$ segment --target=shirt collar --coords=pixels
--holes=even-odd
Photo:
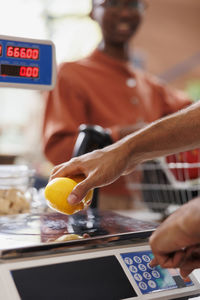
[[[130,62],[123,61],[112,57],[105,53],[97,49],[95,49],[90,56],[91,59],[99,62],[110,67],[116,68],[129,74],[134,75],[133,66],[131,66]]]

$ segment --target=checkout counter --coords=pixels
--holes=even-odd
[[[4,217],[0,217],[0,299],[12,300],[51,299],[87,300],[142,299],[187,299],[193,295],[197,295],[200,291],[200,285],[194,275],[184,281],[180,276],[178,270],[169,270],[158,267],[150,268],[149,263],[153,256],[148,245],[148,238],[155,228],[156,224],[122,216],[112,212],[90,209],[68,216],[56,213],[36,214],[26,214]],[[90,236],[85,238],[62,242],[57,238],[70,233],[75,233],[81,236],[86,233]]]
[[[139,220],[108,211],[101,211],[93,207],[71,216],[51,212],[45,213],[28,213],[10,216],[0,216],[0,299],[7,300],[41,300],[46,299],[53,300],[57,299],[82,300],[103,300],[170,299],[190,299],[200,293],[199,277],[194,274],[184,281],[176,269],[163,269],[159,267],[151,268],[149,263],[153,256],[148,243],[148,238],[158,225],[156,223]],[[0,36],[0,86],[11,86],[23,88],[49,89],[53,87],[55,80],[55,50],[52,42]],[[76,234],[83,238],[74,240],[62,241],[61,237],[69,234]],[[87,237],[83,237],[87,232]]]

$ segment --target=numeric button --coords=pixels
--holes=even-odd
[[[153,288],[152,289],[156,288],[156,284],[153,280],[149,280],[148,283],[149,287]]]
[[[147,270],[146,266],[143,264],[139,264],[138,267],[140,270],[140,271],[144,271],[143,272]]]
[[[136,263],[140,264],[142,261],[140,257],[138,256],[134,256],[133,259]]]
[[[157,279],[160,278],[160,273],[158,271],[154,270],[153,272],[152,270],[152,276]]]
[[[148,288],[146,283],[142,281],[143,282],[139,282],[139,284],[138,284],[141,290],[146,290]]]
[[[134,279],[137,281],[142,281],[143,278],[142,277],[139,273],[135,273],[137,274],[134,274]]]
[[[151,274],[148,272],[144,272],[143,275],[144,278],[148,280],[152,279],[151,278]]]
[[[124,260],[127,265],[129,265],[133,264],[133,260],[131,258],[127,257],[126,256]]]
[[[151,270],[154,270],[155,267],[151,267],[149,263],[147,263],[147,267]]]
[[[151,260],[149,256],[147,255],[143,255],[142,258],[146,263],[150,262]]]
[[[132,266],[129,266],[129,270],[133,273],[137,273],[138,271],[137,267],[133,266],[135,265],[130,265]]]

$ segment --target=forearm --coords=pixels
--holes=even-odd
[[[119,131],[120,133],[120,138],[124,138],[124,137],[137,131],[143,128],[147,125],[147,123],[140,121],[142,122],[139,122],[135,124],[125,126],[121,127]]]
[[[128,156],[128,161],[127,170],[134,168],[135,165],[144,161],[167,155],[171,153],[175,153],[198,147],[200,144],[200,102],[195,104],[194,104],[187,108],[169,116],[155,122],[141,130],[126,137],[122,141],[118,142],[119,146],[123,154]]]
[[[133,170],[136,165],[144,161],[152,159],[156,157],[162,156],[200,146],[200,139],[199,135],[200,131],[200,102],[188,108],[161,120],[155,122],[145,128],[130,135],[109,146],[78,157],[54,168],[50,179],[61,176],[70,176],[70,174],[80,174],[84,175],[86,179],[76,186],[72,194],[68,199],[69,203],[78,203],[86,194],[89,190],[95,187],[100,187],[111,183],[121,176]]]

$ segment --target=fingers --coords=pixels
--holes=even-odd
[[[53,168],[52,172],[51,172],[49,180],[52,180],[57,177],[64,177],[65,171],[66,166],[67,168],[67,163],[62,164],[58,165],[57,166]]]
[[[92,181],[91,176],[89,176],[84,180],[77,184],[71,193],[68,197],[68,202],[73,205],[79,203],[87,194],[91,188],[92,187],[94,187],[93,180]]]
[[[50,176],[50,180],[51,180],[57,177],[66,177],[70,175],[70,176],[83,174],[82,170],[80,168],[76,159],[71,159],[70,161],[56,166],[53,169]]]
[[[96,180],[97,176],[94,176],[94,178],[92,178],[94,173],[95,173],[93,169],[95,167],[91,168],[93,171],[91,171],[89,167],[85,169],[83,160],[84,159],[80,160],[80,157],[74,158],[69,161],[54,167],[51,174],[50,179],[51,180],[52,180],[57,177],[65,177],[69,176],[70,177],[82,175],[82,176],[86,178],[76,185],[72,192],[68,197],[67,201],[72,205],[74,205],[80,202],[86,196],[89,191],[90,190],[95,187],[93,183]]]
[[[185,278],[194,270],[200,267],[200,261],[199,259],[193,260],[194,259],[189,259],[183,263],[180,268],[180,273],[183,278]]]
[[[189,259],[185,261],[184,258],[184,253],[179,251],[179,253],[175,253],[172,257],[166,255],[164,256],[160,256],[156,258],[153,258],[150,264],[151,267],[155,267],[158,265],[159,265],[163,268],[179,268],[180,270],[180,274],[183,278],[187,278],[188,276],[194,269],[199,267],[200,265],[200,261],[193,261]]]
[[[183,268],[180,268],[180,271],[179,269],[181,277],[185,279],[191,274],[189,273],[193,273],[191,272],[197,267],[191,268],[191,267],[187,269]]]
[[[180,268],[180,275],[184,278],[188,277],[189,274],[195,269],[200,267],[200,248],[199,244],[194,246],[188,247],[188,248],[177,251],[173,253],[167,254],[155,254],[155,256],[150,263],[151,268],[152,267],[156,267],[158,265],[159,265],[164,268]]]
[[[190,247],[186,250],[186,255],[183,261],[180,266],[180,270],[181,276],[185,278],[186,277],[195,269],[200,267],[200,246],[198,245]]]
[[[55,166],[53,169],[49,180],[52,180],[57,177],[67,177],[67,176],[71,177],[75,176],[82,175],[85,177],[87,177],[87,174],[86,174],[82,171],[78,162],[78,159],[74,158],[68,162]],[[67,201],[72,205],[79,203],[85,197],[87,193],[91,188],[91,182],[89,185],[90,177],[92,176],[88,176],[89,177],[77,184],[77,185],[73,190],[71,194],[68,197]]]
[[[151,262],[150,264],[153,268],[154,267],[158,265],[159,265],[164,268],[174,268],[179,267],[184,258],[185,254],[184,250],[180,250],[173,253],[167,254],[155,254],[155,256]]]
[[[155,266],[159,265],[159,263],[157,259],[155,258],[153,258],[150,263],[150,267],[157,267]]]
[[[90,235],[88,233],[84,233],[83,236],[83,238],[90,238]]]

